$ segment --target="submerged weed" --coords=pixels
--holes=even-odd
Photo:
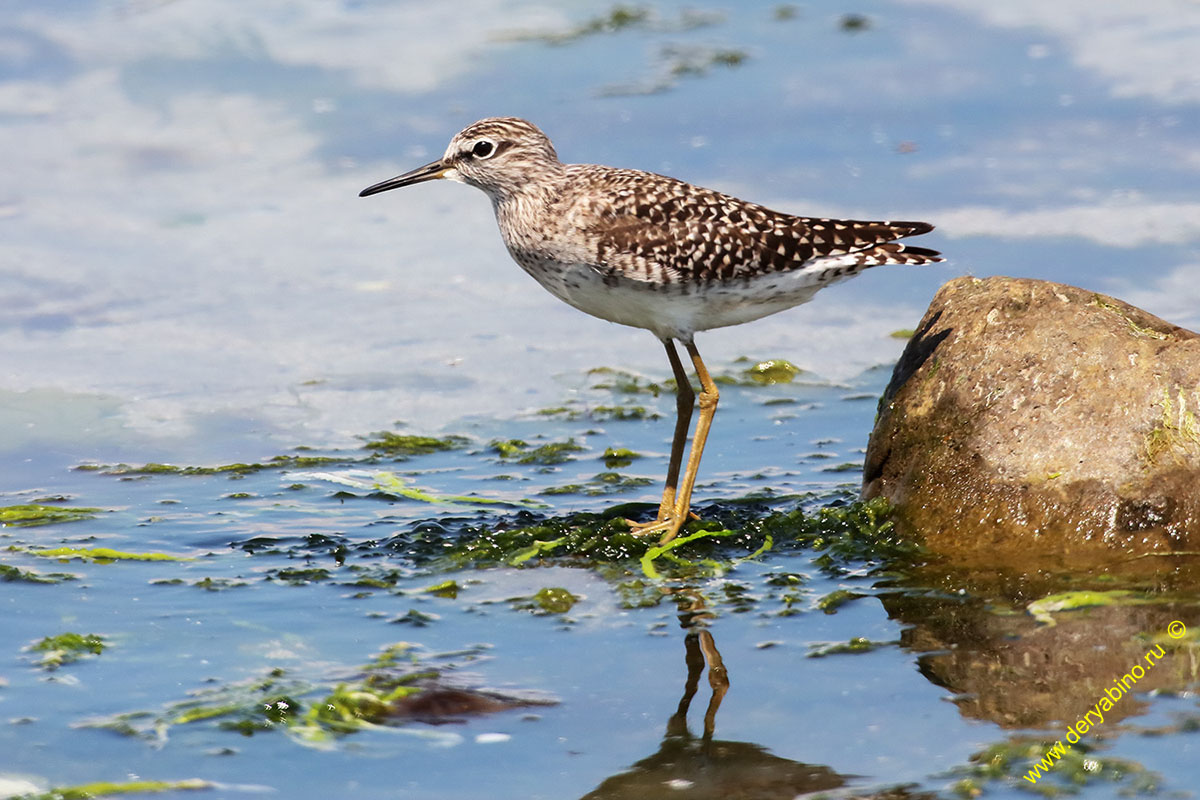
[[[338,738],[375,726],[401,726],[411,721],[443,722],[469,715],[556,702],[545,696],[508,694],[446,685],[441,676],[478,659],[483,647],[439,655],[422,654],[418,645],[400,641],[384,648],[365,664],[352,670],[353,677],[347,679],[345,666],[333,670],[340,678],[298,679],[282,668],[271,669],[263,677],[196,690],[187,700],[169,705],[159,711],[134,711],[82,722],[82,727],[101,728],[163,745],[172,728],[181,725],[205,724],[247,737],[279,730],[303,745],[329,747]]]
[[[76,580],[78,576],[68,573],[54,573],[44,574],[31,570],[25,570],[5,564],[0,564],[0,582],[20,582],[50,584],[57,583],[68,580]]]
[[[17,800],[88,800],[94,798],[133,794],[148,794],[192,790],[204,790],[216,788],[216,784],[200,779],[193,778],[175,781],[141,780],[114,782],[105,781],[54,788],[44,793],[20,796]]]
[[[641,458],[641,454],[626,448],[619,448],[607,447],[601,458],[604,462],[606,468],[611,470],[628,466],[636,459]]]
[[[1130,760],[1099,755],[1094,744],[1084,741],[1073,743],[1071,747],[1057,751],[1056,758],[1047,758],[1046,753],[1057,744],[1037,737],[1017,735],[992,745],[971,756],[968,765],[954,768],[949,774],[960,779],[953,788],[960,797],[975,797],[985,793],[988,784],[994,783],[1048,797],[1077,794],[1087,786],[1120,785],[1119,795],[1144,796],[1157,793],[1162,781],[1161,776]]]
[[[782,383],[790,383],[804,371],[785,359],[771,359],[758,362],[742,370],[738,382],[754,385],[768,385]],[[743,358],[738,360],[744,362],[750,359]]]
[[[403,435],[392,432],[377,432],[367,439],[364,448],[380,454],[405,457],[465,448],[471,441],[464,436],[450,435],[439,438],[435,437],[415,435]]]
[[[72,663],[90,655],[99,655],[106,647],[103,637],[95,634],[80,634],[70,632],[47,637],[29,646],[30,651],[43,654],[35,664],[46,671],[54,671],[66,664]]]
[[[98,508],[66,507],[35,504],[23,504],[0,507],[0,527],[10,525],[28,527],[91,519],[103,511]]]
[[[526,442],[518,439],[502,440],[494,440],[489,443],[489,448],[500,455],[501,459],[512,460],[519,464],[554,465],[572,460],[571,453],[585,451],[584,447],[576,443],[572,437],[565,442],[552,442],[533,448]]]
[[[446,569],[499,564],[517,565],[546,562],[598,568],[619,567],[615,582],[625,581],[635,569],[654,580],[664,568],[666,577],[720,574],[740,560],[756,556],[769,549],[801,549],[819,552],[814,563],[832,577],[846,573],[851,563],[874,566],[916,559],[920,547],[897,536],[882,499],[824,508],[810,514],[801,509],[772,511],[759,499],[752,502],[719,504],[702,510],[702,520],[689,523],[679,537],[666,545],[659,545],[656,538],[634,535],[623,515],[641,515],[653,507],[643,503],[613,508],[605,515],[583,513],[549,518],[525,511],[493,525],[464,524],[460,537],[439,559]]]
[[[542,495],[570,495],[605,496],[629,491],[650,485],[654,482],[648,478],[625,476],[615,472],[604,472],[598,474],[585,484],[571,484],[555,487],[550,487],[542,491]]]
[[[64,560],[77,558],[102,564],[125,560],[140,561],[188,561],[193,559],[185,557],[155,552],[137,553],[122,551],[104,547],[91,548],[66,546],[44,549],[21,548],[13,546],[9,550],[24,550],[34,556]]]

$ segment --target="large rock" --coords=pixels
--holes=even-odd
[[[1200,548],[1200,336],[1115,299],[1075,287],[1041,281],[998,277],[954,279],[939,290],[895,369],[867,448],[863,497],[884,496],[896,507],[900,525],[936,551],[964,564],[1017,564],[1028,568],[1093,565]]]

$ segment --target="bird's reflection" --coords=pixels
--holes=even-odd
[[[671,591],[678,609],[681,628],[685,629],[685,662],[687,670],[684,692],[676,712],[669,721],[667,727],[667,737],[678,736],[690,737],[687,725],[687,715],[692,700],[699,686],[699,679],[707,664],[708,670],[708,682],[712,691],[704,719],[703,742],[711,740],[715,727],[716,714],[730,686],[728,672],[714,639],[707,626],[713,615],[708,609],[703,595],[698,591],[689,587]]]
[[[714,739],[716,715],[731,684],[726,666],[707,623],[711,616],[699,591],[678,587],[671,592],[679,610],[680,623],[684,630],[686,676],[683,694],[676,709],[667,722],[665,734],[657,752],[633,764],[628,770],[607,779],[585,796],[583,800],[648,800],[680,789],[679,796],[694,800],[740,797],[768,800],[792,798],[812,792],[833,789],[844,785],[847,779],[826,766],[805,764],[772,755],[766,748],[756,744]],[[687,716],[706,666],[711,694],[704,717],[702,736],[696,737],[689,729]]]

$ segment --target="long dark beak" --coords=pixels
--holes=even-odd
[[[442,178],[449,167],[439,160],[420,167],[398,176],[373,185],[361,191],[359,196],[364,197],[382,192],[431,180]]]

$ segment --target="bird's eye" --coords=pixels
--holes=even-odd
[[[495,150],[495,143],[485,139],[476,142],[471,151],[473,155],[479,158],[487,158],[494,154]]]

